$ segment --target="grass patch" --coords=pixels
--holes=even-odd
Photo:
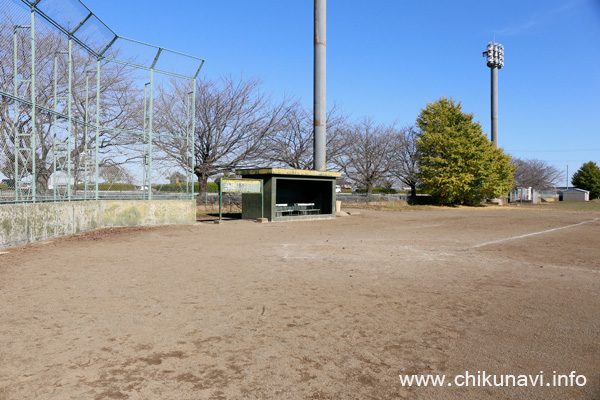
[[[449,208],[446,206],[422,205],[409,205],[401,204],[393,202],[386,202],[382,204],[374,204],[354,202],[342,202],[342,209],[357,208],[362,209],[375,210],[400,211],[423,210],[436,210],[442,208]]]
[[[371,210],[392,211],[430,210],[437,210],[451,208],[478,208],[482,207],[499,208],[511,208],[515,207],[542,210],[567,210],[589,212],[600,211],[600,199],[596,199],[588,202],[565,202],[530,204],[525,204],[512,203],[501,206],[452,206],[430,205],[410,205],[400,204],[396,202],[379,202],[376,204],[353,202],[342,203],[342,209],[354,208]]]
[[[563,201],[549,204],[545,204],[544,207],[546,207],[564,210],[587,211],[600,211],[600,199],[596,199],[586,202],[565,202]]]

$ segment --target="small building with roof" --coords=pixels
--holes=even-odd
[[[589,191],[577,188],[569,188],[569,189],[562,191],[561,196],[562,194],[562,201],[577,201],[582,202],[589,201],[589,196],[590,192]]]

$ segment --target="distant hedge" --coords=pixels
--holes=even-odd
[[[392,188],[373,188],[371,193],[390,194],[394,194],[398,193],[398,191]],[[357,190],[356,188],[356,193],[367,193],[367,189],[365,188],[358,188]]]
[[[98,189],[102,191],[126,191],[141,190],[140,186],[133,185],[125,183],[98,183]],[[174,184],[156,184],[151,186],[153,190],[164,192],[186,192],[186,183],[176,183]],[[214,192],[218,193],[219,189],[218,184],[214,182],[208,182],[208,192]],[[194,182],[194,191],[196,194],[199,190],[198,182]],[[77,190],[84,190],[84,184],[77,184],[76,186]],[[0,184],[0,188],[6,188],[7,184]]]
[[[155,190],[165,192],[186,192],[186,183],[176,183],[174,184],[164,184],[154,185],[151,187]],[[218,184],[214,182],[208,182],[207,187],[207,192],[218,192],[219,190]],[[194,191],[195,193],[199,192],[199,186],[198,182],[194,182]]]
[[[138,187],[134,185],[125,183],[98,183],[98,190],[124,191],[128,191],[137,190]]]
[[[130,191],[137,190],[140,188],[132,184],[122,183],[98,183],[98,190],[103,191]],[[76,187],[77,190],[84,190],[85,188],[84,184],[77,184]],[[92,188],[95,189],[95,185],[92,185]]]
[[[6,189],[8,188],[8,184],[4,183],[0,183],[0,189]]]

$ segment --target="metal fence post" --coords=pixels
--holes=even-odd
[[[99,174],[99,147],[100,125],[100,85],[101,63],[100,58],[97,59],[96,84],[96,127],[95,150],[95,200],[98,200],[99,196],[98,190]]]
[[[148,162],[149,166],[148,171],[148,200],[152,200],[152,148],[153,144],[152,140],[153,130],[153,76],[154,70],[152,67],[150,70],[149,110],[149,116],[148,129],[149,127],[148,136]]]
[[[71,202],[71,180],[72,178],[75,185],[75,180],[72,175],[71,164],[71,153],[72,131],[72,63],[72,38],[73,37],[69,36],[68,47],[68,92],[67,96],[68,112],[67,156],[67,175],[68,179],[67,186],[67,200]]]
[[[31,122],[32,126],[31,144],[32,152],[32,177],[31,181],[32,197],[33,202],[36,203],[37,170],[36,172],[36,112],[37,110],[36,103],[35,70],[36,72],[35,59],[35,9],[33,6],[31,9],[31,75],[31,92],[32,114]]]

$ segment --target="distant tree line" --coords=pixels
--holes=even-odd
[[[441,204],[476,204],[485,198],[504,196],[515,186],[532,186],[538,189],[548,188],[561,177],[561,173],[544,161],[513,158],[493,146],[472,114],[464,113],[459,102],[443,97],[421,109],[415,123],[402,126],[398,124],[381,124],[371,118],[352,120],[336,104],[329,110],[327,122],[327,155],[328,169],[342,172],[344,177],[370,194],[374,187],[390,187],[397,183],[410,188],[411,198],[415,198],[418,189],[429,193]],[[312,110],[305,108],[300,101],[287,98],[277,101],[260,90],[261,82],[255,79],[224,77],[217,80],[202,80],[197,85],[195,133],[194,172],[198,178],[200,190],[205,190],[209,177],[239,169],[268,166],[311,170],[313,159],[313,139]],[[157,101],[174,113],[182,110],[187,90],[174,81]],[[168,137],[158,142],[165,154],[178,160],[182,169],[187,168],[183,150],[183,142]],[[159,129],[176,134],[184,132],[185,127],[174,125],[169,113],[165,113],[165,118],[158,123]]]
[[[203,80],[197,84],[194,142],[194,172],[198,179],[200,190],[204,192],[209,178],[238,169],[266,166],[300,169],[313,169],[313,134],[312,111],[304,107],[300,101],[290,99],[276,100],[260,91],[260,80],[225,77],[218,80]],[[400,127],[395,124],[380,124],[369,118],[353,121],[335,104],[327,113],[327,156],[329,169],[340,171],[357,186],[364,188],[370,193],[375,186],[397,180],[411,187],[414,196],[418,183],[416,150],[414,141],[416,129],[412,126]],[[185,132],[186,127],[174,124],[181,118],[171,118],[172,114],[184,111],[186,88],[179,86],[178,82],[172,81],[169,90],[164,90],[158,103],[170,110],[157,123],[158,129],[178,135]],[[157,138],[157,143],[168,157],[178,160],[181,168],[186,169],[184,141],[175,137]]]
[[[330,107],[327,117],[327,160],[329,169],[342,172],[345,178],[370,194],[375,187],[390,187],[397,184],[409,187],[413,201],[419,189],[429,193],[442,204],[475,204],[484,198],[504,195],[515,185],[542,188],[550,186],[561,176],[557,170],[543,161],[512,159],[501,150],[493,147],[472,115],[463,112],[460,103],[442,97],[421,110],[414,124],[382,124],[369,117],[351,119],[337,104]],[[313,134],[312,111],[295,98],[275,99],[262,91],[260,80],[227,76],[219,79],[200,79],[196,86],[193,160],[189,160],[186,152],[188,125],[187,97],[190,92],[189,82],[175,79],[162,83],[155,91],[154,144],[159,150],[153,155],[153,161],[178,165],[179,171],[171,171],[170,181],[183,179],[181,173],[193,168],[201,193],[206,191],[209,178],[233,172],[237,169],[269,166],[311,170],[313,162]],[[134,182],[134,178],[124,165],[133,158],[140,159],[142,153],[140,137],[126,133],[145,124],[143,102],[135,88],[137,78],[134,71],[119,64],[103,62],[100,84],[100,124],[115,129],[98,131],[100,178],[107,182]],[[58,64],[58,93],[53,93],[54,69],[50,61],[58,51],[66,47],[65,38],[52,31],[39,31],[36,58],[40,58],[36,80],[38,102],[52,109],[54,96],[64,98],[68,72],[64,64]],[[15,132],[25,132],[31,129],[32,111],[27,107],[19,107],[14,126],[14,101],[3,96],[0,100],[0,148],[0,171],[10,179],[14,170],[15,148],[27,146],[22,136],[15,136]],[[38,187],[47,189],[55,160],[52,150],[55,124],[66,124],[64,120],[53,121],[53,115],[37,110],[35,166]],[[89,72],[94,70],[96,60],[82,51],[74,53],[72,114],[83,121],[88,114],[95,114],[96,91],[94,78],[88,94],[85,87]],[[71,156],[76,183],[82,174],[86,140],[96,142],[95,131],[86,132],[81,126],[74,125]],[[5,88],[9,87],[13,72],[7,63],[0,63],[0,84]],[[0,60],[12,60],[11,46],[0,46]],[[1,43],[11,43],[10,29],[2,29]],[[17,92],[26,95],[26,83],[20,83]],[[66,101],[59,103],[59,112],[66,114]],[[33,164],[18,167],[33,173]],[[20,50],[25,56],[28,51],[24,44]],[[24,35],[18,43],[27,43]]]

